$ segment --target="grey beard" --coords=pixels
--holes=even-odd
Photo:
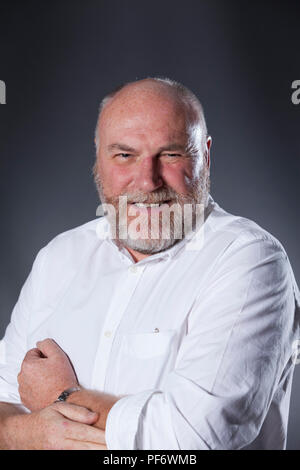
[[[159,236],[155,238],[147,237],[143,237],[134,238],[130,236],[130,221],[127,227],[127,217],[125,221],[120,219],[117,202],[117,198],[106,198],[99,178],[97,179],[96,183],[101,201],[110,203],[114,206],[117,213],[118,225],[113,214],[107,214],[107,219],[111,227],[116,226],[116,244],[123,246],[144,254],[155,254],[163,251],[178,243],[181,239],[192,235],[193,233],[204,220],[204,211],[206,207],[209,191],[210,180],[209,179],[209,174],[205,172],[202,174],[197,183],[194,183],[193,191],[192,195],[187,196],[178,194],[171,190],[168,192],[166,189],[166,194],[171,194],[170,198],[181,207],[182,213],[181,218],[175,210],[172,218],[169,222],[169,230],[168,237],[163,237],[163,228],[162,213],[159,217]],[[192,204],[192,223],[187,226],[183,224],[183,209],[185,204]],[[127,228],[126,237],[120,238],[118,229],[126,226]],[[149,228],[152,227],[152,219],[149,225]]]

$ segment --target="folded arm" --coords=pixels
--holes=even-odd
[[[10,323],[7,328],[4,338],[1,342],[0,355],[0,449],[88,449],[94,449],[101,450],[106,449],[105,432],[93,426],[98,420],[100,416],[96,413],[92,413],[86,408],[78,405],[66,403],[45,403],[43,398],[42,387],[47,388],[47,394],[52,387],[44,380],[35,387],[33,383],[29,383],[28,389],[30,394],[30,387],[38,394],[41,402],[38,407],[38,400],[33,403],[33,411],[29,412],[28,408],[23,406],[18,391],[18,384],[17,377],[27,350],[27,334],[30,312],[34,311],[38,302],[39,288],[42,275],[46,251],[42,249],[35,260],[33,268],[22,289],[18,300],[13,311]],[[60,377],[66,384],[74,380],[74,372],[71,366],[63,367],[60,360]],[[56,358],[50,365],[55,368]],[[56,393],[56,389],[52,389],[51,393]]]
[[[289,266],[285,253],[271,241],[242,239],[234,242],[223,256],[204,289],[198,296],[187,321],[187,333],[180,346],[174,369],[166,376],[160,389],[148,390],[121,398],[110,411],[106,425],[106,437],[108,449],[239,449],[249,445],[258,437],[279,384],[292,374],[292,342],[297,334],[295,326],[295,304]],[[268,435],[282,431],[269,428]]]
[[[69,358],[54,340],[48,338],[42,341],[37,342],[37,347],[28,351],[22,363],[21,369],[18,375],[19,392],[22,402],[29,410],[33,411],[40,410],[52,404],[64,390],[78,386],[78,380]],[[73,392],[67,399],[67,402],[82,406],[90,410],[98,413],[99,417],[94,426],[104,430],[106,422],[107,416],[111,408],[118,399],[118,397],[104,393],[84,389],[80,386],[80,391]]]
[[[248,445],[257,437],[269,408],[276,389],[285,372],[290,370],[291,344],[294,337],[294,299],[287,259],[283,251],[273,243],[265,240],[245,241],[241,239],[231,245],[205,289],[198,297],[188,319],[188,331],[180,346],[175,367],[167,376],[161,389],[155,389],[121,397],[112,396],[99,392],[84,390],[73,393],[67,401],[99,412],[99,417],[95,425],[104,429],[108,449],[238,449]],[[43,395],[50,403],[66,388],[73,386],[73,382],[64,382],[51,388],[52,392],[47,398],[47,389]],[[51,354],[41,351],[45,345],[40,343],[38,347],[44,357],[40,357],[36,363],[45,366]],[[20,395],[25,397],[25,393],[20,385]],[[38,404],[38,396],[33,401]]]

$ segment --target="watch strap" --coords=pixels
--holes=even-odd
[[[55,401],[54,403],[60,402],[64,402],[71,394],[77,391],[79,391],[81,390],[80,387],[72,387],[63,391]]]

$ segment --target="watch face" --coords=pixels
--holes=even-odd
[[[80,390],[79,386],[78,388],[74,387],[75,388],[68,389],[62,392],[60,396],[58,397],[57,401],[65,401],[71,393],[76,392],[74,391],[78,391]]]
[[[65,392],[62,392],[60,396],[58,398],[59,401],[65,401],[69,394],[67,391],[63,391]]]

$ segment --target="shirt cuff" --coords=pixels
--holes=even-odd
[[[26,413],[30,413],[30,410],[29,410],[14,396],[8,393],[0,393],[0,403],[6,403],[14,405],[19,409],[22,414],[22,412]]]
[[[140,450],[136,448],[136,437],[138,429],[139,421],[142,411],[149,399],[155,392],[154,390],[147,390],[133,395],[129,395],[121,398],[113,405],[108,414],[106,423],[105,436],[107,447],[110,450]]]

